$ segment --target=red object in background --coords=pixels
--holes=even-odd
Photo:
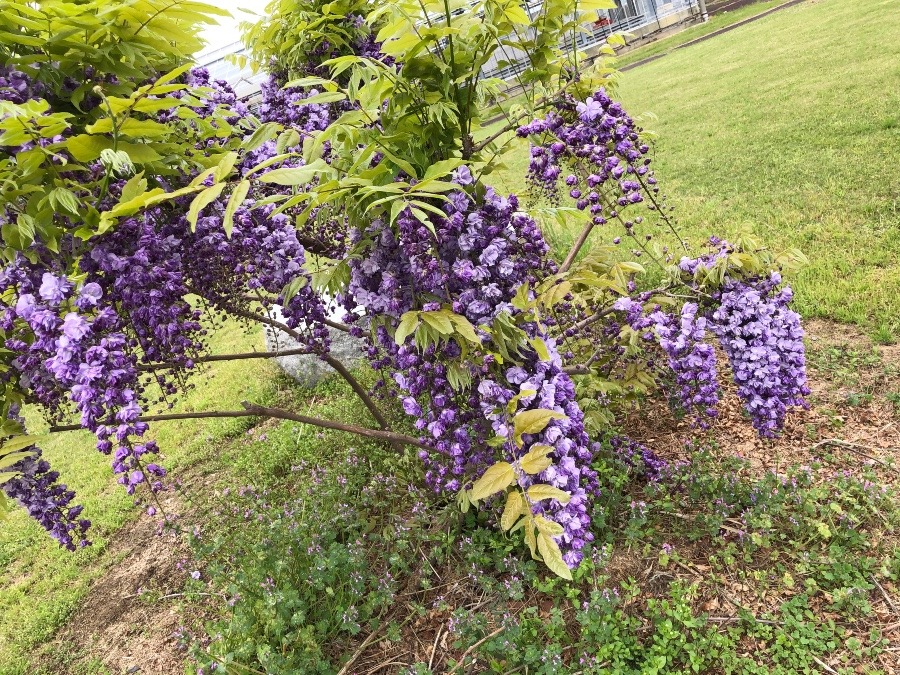
[[[595,21],[594,25],[598,27],[607,26],[611,24],[611,23],[610,19],[606,17],[602,17]]]

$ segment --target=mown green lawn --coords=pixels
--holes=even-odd
[[[900,13],[894,0],[863,0],[853,3],[823,0],[791,7],[622,74],[618,94],[633,115],[652,112],[643,125],[657,134],[654,168],[689,240],[699,242],[713,234],[728,237],[747,228],[772,247],[799,247],[811,261],[794,282],[797,309],[806,317],[826,317],[872,329],[885,324],[900,333],[900,33]],[[523,146],[507,162],[509,169],[491,178],[510,191],[519,191],[528,159]]]
[[[695,24],[675,34],[667,36],[640,47],[625,52],[617,59],[616,66],[620,68],[635,62],[668,52],[676,47],[763,12],[784,3],[789,0],[762,0],[736,9],[719,13],[710,17],[708,21]]]

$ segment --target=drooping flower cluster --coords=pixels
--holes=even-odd
[[[578,209],[589,211],[595,225],[603,225],[610,219],[618,217],[621,210],[629,205],[643,202],[646,190],[655,190],[656,180],[649,168],[649,147],[641,141],[635,123],[621,106],[600,89],[584,102],[564,101],[546,116],[519,127],[517,131],[519,136],[532,138],[531,158],[527,176],[529,183],[539,192],[554,202],[558,200],[561,182],[565,183]],[[633,224],[629,221],[625,226],[630,229]],[[616,186],[611,192],[610,185]]]
[[[351,261],[351,279],[348,298],[373,313],[383,313],[396,317],[414,308],[414,297],[426,298],[439,304],[450,304],[454,312],[464,315],[474,326],[491,319],[498,308],[509,302],[522,283],[533,283],[549,269],[546,255],[548,248],[537,226],[531,218],[518,211],[518,199],[513,195],[502,197],[489,187],[483,205],[475,205],[468,193],[461,191],[451,194],[446,217],[434,219],[434,233],[407,209],[397,219],[397,233],[378,220],[363,232],[351,232],[351,241],[355,244],[366,238],[371,248],[363,259]]]
[[[139,376],[134,356],[128,352],[129,341],[123,331],[122,321],[111,306],[102,304],[102,290],[97,283],[86,283],[79,291],[64,277],[45,272],[20,256],[2,272],[2,287],[16,299],[14,305],[5,307],[4,324],[10,336],[5,344],[15,355],[13,365],[34,398],[57,418],[65,411],[67,397],[80,413],[82,426],[94,432],[98,439],[97,448],[104,453],[113,455],[113,469],[130,494],[138,484],[148,481],[153,489],[159,489],[157,479],[166,472],[154,463],[145,464],[141,456],[158,452],[155,443],[136,443],[132,440],[145,435],[147,424],[138,420],[142,410],[138,400]]]
[[[719,400],[715,352],[713,346],[705,342],[707,319],[703,316],[697,316],[699,307],[696,303],[689,302],[682,305],[680,317],[674,317],[659,310],[650,315],[659,344],[668,357],[668,365],[675,376],[681,408],[688,413],[694,413],[694,422],[705,429],[708,425],[706,418],[716,416],[716,406]]]
[[[712,327],[729,359],[740,396],[755,428],[764,437],[773,437],[783,426],[788,407],[807,405],[804,397],[811,393],[806,384],[804,335],[799,315],[788,307],[793,294],[789,286],[777,291],[769,287],[779,284],[780,278],[775,273],[765,284],[755,284],[738,281],[728,281],[721,293],[720,306],[712,313]]]
[[[806,406],[805,396],[809,394],[806,377],[804,334],[798,314],[788,307],[794,293],[789,286],[782,286],[781,274],[775,270],[764,275],[740,278],[726,277],[724,283],[714,290],[705,310],[710,329],[714,332],[729,360],[739,395],[754,426],[761,436],[772,437],[782,429],[788,407]],[[700,271],[713,269],[716,264],[721,265],[735,249],[731,244],[714,237],[711,241],[713,251],[696,258],[683,258],[679,264],[681,271],[695,278]]]
[[[68,489],[66,485],[58,482],[59,474],[51,469],[49,463],[41,457],[41,450],[32,446],[30,455],[10,466],[8,471],[17,471],[18,475],[4,482],[0,486],[7,496],[17,502],[62,546],[72,551],[90,544],[86,537],[90,524],[90,520],[79,518],[84,508],[80,505],[71,505],[76,493]]]
[[[553,447],[552,464],[537,476],[519,475],[518,482],[524,489],[535,483],[547,484],[569,493],[572,498],[566,505],[554,500],[532,504],[532,513],[541,514],[562,526],[564,531],[557,538],[565,563],[574,569],[580,563],[584,546],[595,538],[590,531],[590,499],[599,493],[597,474],[589,467],[595,453],[584,427],[584,415],[576,400],[574,383],[562,369],[562,362],[554,340],[542,335],[550,359],[542,361],[535,352],[520,365],[506,369],[502,381],[485,379],[478,386],[482,412],[491,423],[496,436],[510,440],[515,421],[508,411],[508,405],[514,396],[519,396],[514,413],[535,409],[550,410],[565,417],[552,420],[539,434],[523,434],[521,449],[511,440],[502,445],[507,461],[515,461],[540,445]]]
[[[331,105],[315,103],[307,104],[303,101],[319,93],[316,89],[306,89],[298,87],[286,87],[283,79],[273,74],[261,83],[261,100],[257,113],[262,122],[276,122],[288,127],[307,132],[320,131],[326,129],[333,119]]]
[[[0,100],[7,101],[17,104],[22,104],[30,100],[41,98],[44,94],[46,89],[42,83],[34,81],[24,73],[9,66],[0,65]]]

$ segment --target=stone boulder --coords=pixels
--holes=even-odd
[[[314,355],[290,355],[277,357],[274,360],[283,371],[302,386],[311,387],[335,372],[331,367]],[[365,344],[363,339],[353,337],[343,331],[329,327],[331,346],[330,354],[350,370],[361,364],[365,358],[364,349]],[[267,351],[279,351],[295,349],[301,346],[292,337],[269,325],[264,325],[264,334]],[[280,306],[274,306],[270,311],[270,316],[277,321],[284,322]],[[339,310],[328,314],[327,318],[340,323],[345,315]]]

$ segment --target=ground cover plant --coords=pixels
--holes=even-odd
[[[794,252],[776,256],[748,236],[689,255],[667,216],[636,125],[598,84],[607,71],[580,71],[552,48],[560,31],[575,27],[545,15],[545,39],[526,45],[539,63],[555,62],[557,91],[532,99],[502,134],[483,136],[475,112],[497,83],[476,81],[478,59],[493,47],[492,21],[504,31],[531,19],[508,7],[458,19],[459,34],[430,16],[410,34],[408,9],[375,11],[365,22],[357,7],[273,7],[277,19],[256,28],[257,59],[277,65],[258,118],[247,115],[227,89],[199,72],[175,71],[120,101],[95,108],[87,137],[111,135],[112,149],[76,136],[52,142],[97,148],[96,189],[111,196],[104,213],[88,214],[71,248],[53,252],[36,229],[9,246],[9,367],[26,375],[9,381],[11,416],[19,398],[44,404],[56,431],[63,431],[69,396],[106,451],[127,492],[149,499],[149,513],[182,530],[159,501],[166,470],[150,459],[159,448],[142,440],[149,410],[183,388],[208,353],[207,331],[220,329],[221,314],[272,325],[269,306],[283,305],[287,331],[309,351],[335,366],[361,407],[352,424],[298,412],[291,399],[216,413],[230,417],[269,416],[293,421],[278,428],[290,438],[298,423],[351,432],[394,446],[365,445],[336,455],[336,467],[295,464],[313,483],[290,479],[298,444],[265,439],[257,452],[277,459],[252,464],[259,480],[271,472],[276,486],[225,492],[209,513],[263,524],[192,536],[197,558],[209,567],[189,574],[187,596],[225,595],[234,612],[205,637],[182,634],[203,667],[331,672],[358,633],[380,629],[403,577],[414,599],[422,593],[404,555],[414,548],[453,569],[472,565],[471,583],[490,585],[512,565],[510,600],[549,594],[551,609],[523,610],[510,627],[488,612],[471,629],[453,618],[449,651],[479,633],[460,656],[442,656],[444,667],[487,656],[537,613],[521,635],[522,647],[490,668],[576,667],[607,671],[713,667],[697,644],[713,645],[733,670],[762,666],[736,647],[742,639],[776,640],[775,664],[805,668],[846,637],[843,625],[824,631],[808,625],[809,595],[784,603],[784,618],[757,617],[742,603],[747,628],[724,643],[689,604],[697,590],[674,583],[665,600],[646,598],[659,649],[644,652],[638,624],[612,600],[601,627],[587,610],[576,642],[568,639],[573,617],[555,605],[564,597],[571,605],[585,591],[544,575],[578,578],[603,566],[603,547],[620,532],[628,545],[654,546],[664,505],[684,513],[699,502],[740,521],[750,560],[773,536],[835,540],[835,559],[869,546],[841,529],[867,526],[872,512],[890,529],[892,495],[851,474],[838,484],[851,501],[817,490],[821,469],[737,485],[715,478],[702,443],[686,459],[703,477],[661,460],[625,428],[631,406],[659,400],[700,437],[722,412],[743,410],[757,436],[778,436],[789,410],[808,397],[801,329],[780,276],[803,258]],[[75,547],[88,526],[30,447],[35,440],[10,423],[10,464],[9,495],[27,503],[62,544]],[[575,246],[553,261],[534,220],[484,183],[512,135],[532,140],[527,176],[540,218],[565,217],[581,227]],[[175,174],[133,173],[129,151],[115,149],[126,129],[199,148]],[[345,330],[366,339],[377,378],[346,371],[328,355],[329,330]],[[841,610],[867,606],[855,596],[874,588],[852,571],[827,588]],[[47,226],[42,198],[11,194],[17,234],[30,220]],[[608,623],[622,630],[621,655],[591,654]],[[892,576],[889,540],[877,542],[867,572]],[[308,540],[300,533],[324,517],[348,525]],[[790,620],[814,649],[793,648],[794,634],[760,629]],[[297,21],[307,42],[282,45],[285,18]],[[696,630],[696,645],[674,639],[672,619]],[[30,133],[42,123],[12,107],[10,119]],[[314,608],[303,578],[336,600]],[[91,201],[64,170],[58,189]],[[519,531],[539,566],[522,558],[523,539],[499,536],[496,529]],[[13,174],[30,149],[13,134]],[[426,664],[398,660],[383,664],[426,670],[435,665],[436,645]],[[864,658],[886,654],[881,638],[869,636]],[[615,500],[647,479],[647,499]],[[736,375],[734,390],[720,382],[722,356]],[[324,318],[335,301],[350,311],[341,323]],[[790,486],[799,493],[791,500],[758,501]],[[578,255],[591,235],[610,244]],[[668,568],[673,546],[664,541],[658,563]],[[523,77],[546,82],[547,69],[536,66]],[[385,628],[400,642],[407,620]],[[23,77],[17,70],[10,90],[21,98]],[[712,519],[706,537],[730,526]],[[416,446],[421,466],[399,447]],[[135,113],[160,113],[141,125]],[[324,504],[306,515],[317,494]]]

